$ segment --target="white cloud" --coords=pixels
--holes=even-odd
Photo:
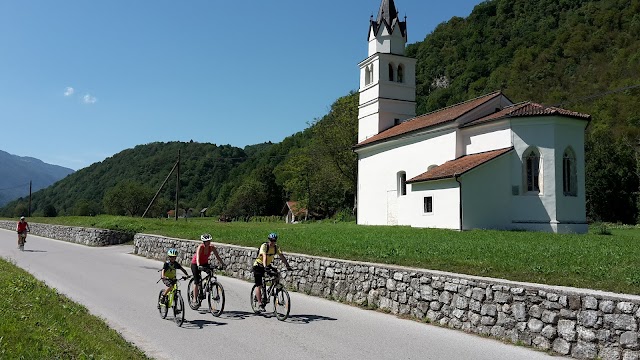
[[[64,94],[65,98],[66,97],[73,95],[75,91],[74,88],[70,87],[66,87]]]
[[[91,94],[87,94],[83,96],[83,103],[88,104],[93,104],[97,102],[97,98],[93,96],[89,95]]]

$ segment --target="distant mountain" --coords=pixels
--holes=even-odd
[[[32,193],[45,188],[62,179],[68,175],[74,172],[74,170],[60,166],[45,163],[38,159],[30,157],[23,157],[10,154],[4,151],[0,150],[0,206],[4,205],[12,200],[29,195],[29,182],[32,181]]]

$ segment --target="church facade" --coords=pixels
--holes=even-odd
[[[360,63],[359,111],[358,144],[353,147],[358,156],[357,223],[364,225],[396,225],[463,230],[480,228],[491,229],[517,229],[569,233],[586,233],[584,133],[590,119],[589,115],[530,102],[514,103],[500,90],[420,116],[415,115],[416,60],[404,55],[407,36],[407,23],[400,20],[393,0],[382,0],[377,18],[370,21],[368,57]]]

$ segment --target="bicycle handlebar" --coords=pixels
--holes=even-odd
[[[171,279],[171,280],[180,281],[184,281],[192,277],[191,276],[191,275],[187,276],[183,276],[180,278]],[[155,283],[158,283],[163,280],[169,278],[162,278],[162,277]]]

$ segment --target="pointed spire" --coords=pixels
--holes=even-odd
[[[392,32],[395,26],[399,26],[402,36],[406,38],[406,16],[404,21],[399,21],[397,9],[395,5],[394,0],[382,0],[378,13],[377,18],[374,22],[372,15],[370,22],[375,34],[383,25],[387,28],[389,32]]]
[[[392,25],[393,21],[398,16],[394,1],[392,0],[382,0],[382,2],[378,14],[377,21],[379,24],[382,20],[386,20],[387,25]]]

